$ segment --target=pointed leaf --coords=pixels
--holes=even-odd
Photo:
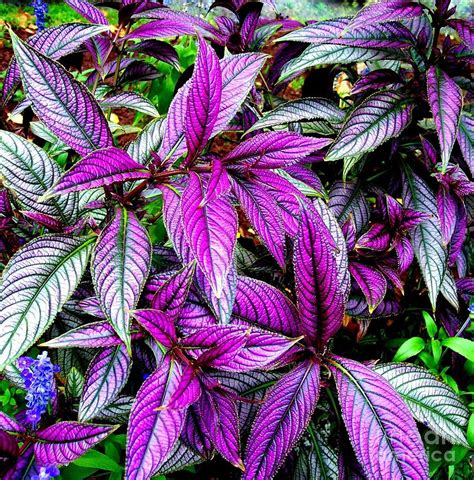
[[[315,409],[319,397],[320,381],[320,365],[310,360],[306,360],[284,376],[268,391],[264,402],[259,410],[251,431],[246,451],[244,480],[252,480],[257,478],[272,479],[275,474],[296,442],[302,434],[307,426]]]
[[[428,214],[430,217],[414,228],[411,233],[412,242],[417,260],[421,270],[424,281],[427,286],[432,307],[436,309],[436,302],[443,280],[447,266],[447,260],[448,256],[447,251],[443,243],[435,197],[433,193],[423,179],[418,176],[410,169],[406,166],[405,171],[406,181],[403,182],[403,194],[404,204],[408,207],[419,212]]]
[[[127,382],[131,367],[131,360],[124,344],[119,346],[107,348],[100,352],[93,358],[85,375],[85,381],[79,405],[78,414],[79,421],[84,422],[95,418],[101,410],[114,401]]]
[[[219,114],[219,110],[221,102],[222,88],[222,76],[218,58],[213,49],[200,37],[198,40],[198,53],[194,69],[193,75],[191,79],[187,103],[187,110],[185,122],[186,127],[185,131],[186,141],[188,149],[188,158],[191,160],[195,158],[205,146],[211,136]]]
[[[365,297],[366,297],[369,308],[369,313],[372,313],[384,298],[387,290],[387,282],[384,275],[377,269],[359,262],[351,261],[349,265],[349,270],[352,276],[357,283]]]
[[[255,136],[241,143],[231,152],[224,158],[224,162],[239,166],[250,167],[256,169],[270,169],[286,167],[296,163],[313,152],[320,150],[330,143],[332,139],[304,137],[294,132],[267,132]]]
[[[390,363],[390,364],[375,365],[374,370],[386,379],[403,399],[410,409],[414,417],[420,422],[427,426],[436,433],[452,443],[467,446],[466,431],[469,418],[469,411],[450,387],[438,379],[428,371],[415,365]]]
[[[216,122],[213,128],[213,136],[225,129],[228,124],[234,117],[249,93],[254,84],[256,78],[268,58],[266,55],[259,53],[245,53],[236,55],[230,55],[221,60],[220,65],[222,73],[222,94],[220,107]]]
[[[203,201],[205,197],[201,181],[196,173],[190,172],[188,185],[183,194],[181,204],[181,211],[183,218],[184,229],[191,251],[199,266],[208,279],[216,297],[220,297],[231,266],[237,233],[237,217],[234,209],[228,200],[224,198],[217,199],[201,207]]]
[[[299,335],[299,328],[297,312],[291,301],[281,292],[267,283],[248,277],[241,276],[238,280],[237,287],[237,292],[234,307],[232,311],[232,321],[252,325],[277,332],[291,337],[295,337]]]
[[[460,88],[452,79],[437,66],[431,66],[428,70],[427,77],[428,98],[433,115],[441,149],[441,158],[444,169],[446,168],[449,161],[456,137],[463,100]]]
[[[159,116],[159,112],[150,100],[142,95],[134,92],[127,91],[125,92],[119,92],[111,94],[100,100],[100,104],[103,109],[116,108],[128,108],[154,117]]]
[[[0,371],[35,343],[52,322],[65,303],[75,290],[85,270],[92,247],[94,238],[72,238],[62,235],[47,235],[29,242],[12,257],[3,272],[0,294]]]
[[[95,288],[103,309],[118,335],[130,350],[130,313],[136,306],[148,275],[151,261],[151,244],[147,232],[140,224],[134,213],[121,208],[116,211],[115,218],[108,224],[99,237],[95,248],[92,263],[92,274]]]
[[[134,30],[125,37],[124,40],[139,39],[150,39],[165,38],[184,35],[192,35],[196,33],[193,25],[186,24],[173,20],[165,20],[163,19],[149,22],[141,25]]]
[[[332,101],[324,98],[304,98],[285,103],[268,112],[249,129],[247,133],[260,129],[282,125],[294,122],[306,121],[322,119],[334,123],[339,123],[343,121],[345,117],[345,113]]]
[[[308,343],[317,344],[319,348],[323,347],[341,326],[344,313],[346,295],[344,286],[339,283],[338,273],[339,268],[334,249],[325,239],[327,228],[320,216],[306,208],[302,206],[300,224],[294,250],[295,277],[298,302],[299,316],[303,332]]]
[[[13,418],[12,418],[5,413],[1,411],[0,412],[0,431],[15,433],[21,433],[25,432],[25,427],[24,427]]]
[[[325,159],[331,161],[343,158],[352,155],[355,151],[359,154],[373,150],[386,141],[393,137],[398,136],[403,129],[410,123],[413,104],[411,100],[404,95],[394,91],[375,93],[359,105],[351,114],[342,128],[338,137],[330,148]]]
[[[153,338],[167,348],[172,348],[177,342],[177,335],[173,319],[168,314],[156,309],[144,309],[142,310],[135,310],[133,313],[134,318],[138,321]]]
[[[107,19],[103,13],[96,7],[86,0],[65,0],[65,3],[77,12],[83,17],[87,20],[92,23],[99,24],[108,25]]]
[[[127,154],[135,161],[143,165],[148,165],[153,159],[152,152],[157,152],[162,144],[164,134],[163,121],[162,119],[158,119],[151,121],[133,141],[129,143],[126,149]]]
[[[179,382],[179,372],[176,363],[166,356],[162,363],[152,375],[147,378],[138,392],[130,416],[127,435],[126,466],[125,479],[130,480],[149,480],[163,464],[172,450],[182,430],[185,416],[185,410],[169,409],[157,409],[165,405],[175,390]]]
[[[52,199],[45,202],[39,202],[38,198],[46,193],[58,180],[61,174],[58,165],[41,149],[34,144],[17,135],[4,131],[0,131],[0,173],[3,178],[4,185],[15,192],[21,204],[28,210],[58,218],[65,224],[76,218],[79,200],[76,194],[65,195],[58,199]]]
[[[368,478],[385,478],[398,479],[415,478],[421,480],[428,479],[428,464],[420,434],[408,408],[396,392],[384,378],[358,362],[333,356],[329,366],[336,383],[343,419],[358,460]]]
[[[110,147],[98,150],[87,155],[66,172],[46,196],[54,195],[77,191],[82,191],[136,179],[145,179],[151,176],[150,172],[142,165],[136,162],[124,151],[115,147]]]
[[[37,433],[37,437],[38,441],[34,444],[34,449],[36,461],[41,465],[65,465],[76,459],[105,438],[113,432],[117,427],[104,425],[84,424],[77,422],[67,421],[63,421],[46,428]]]
[[[94,150],[113,145],[112,137],[104,115],[91,94],[86,87],[73,79],[72,75],[56,62],[46,57],[20,40],[12,33],[12,43],[20,69],[23,84],[27,98],[32,102],[33,109],[41,121],[61,140],[82,155]]]
[[[457,136],[459,145],[463,156],[465,161],[469,168],[472,176],[474,176],[474,117],[470,116],[465,112],[463,112],[460,117],[459,127]]]

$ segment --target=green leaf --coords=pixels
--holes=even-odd
[[[12,363],[36,342],[53,321],[56,315],[78,286],[85,269],[95,238],[71,238],[65,235],[46,235],[28,243],[11,258],[3,274],[0,290],[0,372],[7,365]]]
[[[456,337],[446,338],[442,343],[442,346],[446,347],[452,350],[471,361],[474,361],[474,342],[467,339]]]
[[[101,470],[105,470],[113,472],[121,472],[123,469],[123,467],[113,460],[107,456],[100,452],[96,450],[90,450],[76,460],[74,461],[74,465],[81,467],[94,468],[100,468]]]
[[[438,328],[433,318],[428,312],[424,311],[422,313],[423,319],[424,319],[427,331],[430,338],[434,338],[438,332]]]
[[[393,387],[402,397],[416,419],[427,426],[437,434],[454,444],[467,445],[466,430],[469,417],[469,411],[450,387],[438,379],[428,371],[415,365],[395,363],[375,365],[374,370],[388,380]]]
[[[396,353],[393,359],[394,362],[398,362],[403,361],[420,353],[425,347],[425,341],[420,337],[412,337],[404,342],[399,348]]]
[[[474,447],[474,413],[472,414],[471,414],[468,425],[467,434],[467,440],[469,444],[473,449]]]

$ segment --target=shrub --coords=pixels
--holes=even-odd
[[[48,27],[24,42],[10,31],[15,55],[7,73],[1,102],[6,105],[21,82],[25,97],[13,112],[23,114],[23,137],[7,121],[0,135],[1,254],[5,261],[0,294],[0,368],[13,387],[27,390],[18,412],[0,413],[3,478],[50,478],[58,475],[57,467],[71,464],[93,477],[100,462],[113,478],[147,479],[211,460],[216,453],[236,468],[224,478],[242,475],[244,479],[313,478],[423,479],[444,473],[446,466],[428,459],[420,432],[430,431],[467,452],[473,435],[470,411],[458,393],[473,394],[468,376],[474,360],[469,311],[474,282],[468,275],[473,253],[466,234],[472,221],[473,163],[472,81],[468,67],[472,57],[472,24],[456,18],[448,0],[439,0],[431,11],[420,3],[397,0],[368,5],[354,16],[309,23],[261,18],[262,2],[225,0],[214,4],[228,14],[207,20],[151,2],[115,2],[120,25],[112,31],[102,11],[84,0],[66,1],[89,22]],[[160,114],[151,98],[172,93],[167,115]],[[77,52],[86,51],[94,68],[78,70]],[[296,77],[308,97],[294,99]],[[107,437],[117,439],[104,449],[89,450]],[[126,443],[126,451],[122,466],[117,447]],[[195,45],[198,51],[193,67],[187,69]],[[132,121],[123,109],[138,112]],[[392,346],[400,347],[390,363]]]

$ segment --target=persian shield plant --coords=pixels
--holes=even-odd
[[[14,53],[3,84],[2,106],[23,117],[21,132],[7,118],[0,133],[0,252],[3,265],[0,292],[0,372],[11,384],[27,393],[15,416],[0,412],[1,478],[54,478],[92,453],[103,456],[100,441],[124,435],[124,451],[110,477],[143,480],[193,467],[197,478],[204,478],[207,461],[216,472],[223,465],[228,479],[416,479],[441,478],[444,466],[435,465],[424,444],[427,431],[467,452],[474,439],[467,398],[472,394],[473,347],[470,308],[474,287],[469,229],[472,225],[474,184],[472,94],[472,23],[457,17],[448,0],[438,0],[433,9],[414,1],[390,0],[365,6],[353,17],[303,23],[262,16],[263,4],[276,9],[276,2],[218,1],[205,18],[169,8],[158,2],[94,2],[66,0],[87,21],[43,29],[24,42],[10,30]],[[175,90],[168,112],[159,112],[151,98],[157,80]],[[118,25],[111,26],[101,7],[118,9]],[[185,49],[198,52],[191,68],[182,67]],[[78,70],[73,58],[87,58],[95,68]],[[20,87],[25,97],[13,107],[12,97]],[[303,82],[303,98],[290,93]],[[425,309],[434,312],[426,324],[421,313]],[[128,124],[123,110],[136,112]]]

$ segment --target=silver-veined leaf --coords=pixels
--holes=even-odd
[[[84,272],[95,238],[73,238],[63,235],[48,235],[31,241],[13,256],[4,270],[0,287],[0,369],[11,363],[37,341],[75,290]]]
[[[389,363],[374,366],[374,370],[385,378],[401,396],[410,409],[414,417],[419,421],[439,435],[452,443],[467,446],[466,431],[470,415],[468,409],[460,400],[452,388],[439,380],[427,370],[414,365],[402,363]]]

